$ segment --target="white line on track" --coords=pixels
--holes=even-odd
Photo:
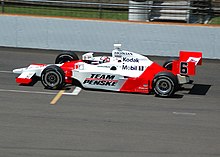
[[[20,93],[24,93],[37,94],[46,94],[51,95],[55,95],[58,93],[48,92],[44,92],[36,91],[32,91],[18,90],[14,90],[0,89],[0,92],[9,92]]]
[[[63,93],[63,95],[78,95],[82,89],[80,87],[76,87],[73,91],[72,93]]]
[[[7,89],[0,89],[0,92],[9,92],[18,93],[22,93],[37,94],[42,94],[53,95],[57,95],[57,93],[52,92],[48,92],[34,91],[19,90]],[[73,91],[74,92],[68,93],[62,93],[62,95],[78,95],[80,93],[81,89],[80,87],[76,87]]]
[[[11,71],[0,71],[0,73],[14,73]]]
[[[184,112],[173,112],[173,114],[178,115],[183,115],[196,116],[196,113],[192,113]]]

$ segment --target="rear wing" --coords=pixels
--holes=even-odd
[[[195,75],[196,71],[196,67],[197,65],[201,65],[202,63],[202,52],[192,52],[184,51],[180,51],[179,58],[179,60],[177,60],[173,61],[173,66],[172,70],[175,74],[188,75]]]

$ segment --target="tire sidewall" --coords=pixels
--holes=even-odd
[[[177,59],[172,57],[168,59],[164,62],[163,67],[168,70],[172,70],[173,62],[174,61]]]
[[[55,64],[60,64],[71,61],[78,60],[79,60],[78,56],[73,52],[64,52],[62,53],[56,57]]]
[[[166,72],[162,72],[164,73],[161,73],[155,76],[154,80],[153,81],[153,88],[156,95],[156,96],[165,97],[169,97],[173,95],[176,91],[178,83],[177,82],[176,75],[175,77],[172,73]],[[163,87],[164,89],[161,88]]]
[[[60,70],[63,70],[59,67],[55,66],[48,66],[50,67],[46,67],[43,71],[41,77],[41,81],[45,88],[50,89],[61,89],[63,87],[64,83],[64,73]],[[56,80],[54,83],[53,85],[53,83],[51,79],[52,79],[52,77]],[[50,76],[51,78],[49,78]]]
[[[168,61],[164,63],[163,67],[168,70],[172,70],[172,68],[173,64],[172,66],[173,62],[172,64],[173,61]]]

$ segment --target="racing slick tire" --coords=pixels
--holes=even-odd
[[[153,84],[153,88],[156,96],[163,97],[170,97],[174,95],[174,94],[177,90],[178,85],[178,81],[176,76],[169,72],[162,72],[158,74],[154,77]]]
[[[43,71],[41,75],[41,81],[43,85],[46,89],[51,89],[55,90],[62,89],[64,87],[65,83],[65,75],[63,70],[59,67],[55,65],[51,65],[47,67],[43,70]]]
[[[168,60],[164,62],[163,67],[168,70],[172,70],[172,66],[173,62],[175,59],[173,58],[172,58],[168,59]]]
[[[60,54],[56,57],[55,64],[61,64],[67,62],[74,61],[75,60],[79,60],[78,56],[73,52],[64,52]]]

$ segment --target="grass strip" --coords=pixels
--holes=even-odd
[[[128,12],[123,10],[124,11],[116,10],[118,11],[110,10],[104,10],[104,9],[100,11],[99,9],[93,9],[85,8],[87,9],[81,8],[70,8],[56,7],[52,7],[32,6],[21,6],[23,7],[17,6],[5,6],[4,11],[4,13],[11,14],[20,14],[35,15],[54,16],[61,16],[70,17],[89,18],[97,18],[106,19],[123,20],[127,20],[128,18]],[[1,8],[0,11],[2,11]]]
[[[218,24],[219,26],[220,22],[220,17],[215,17],[211,19],[209,23],[210,24]]]

